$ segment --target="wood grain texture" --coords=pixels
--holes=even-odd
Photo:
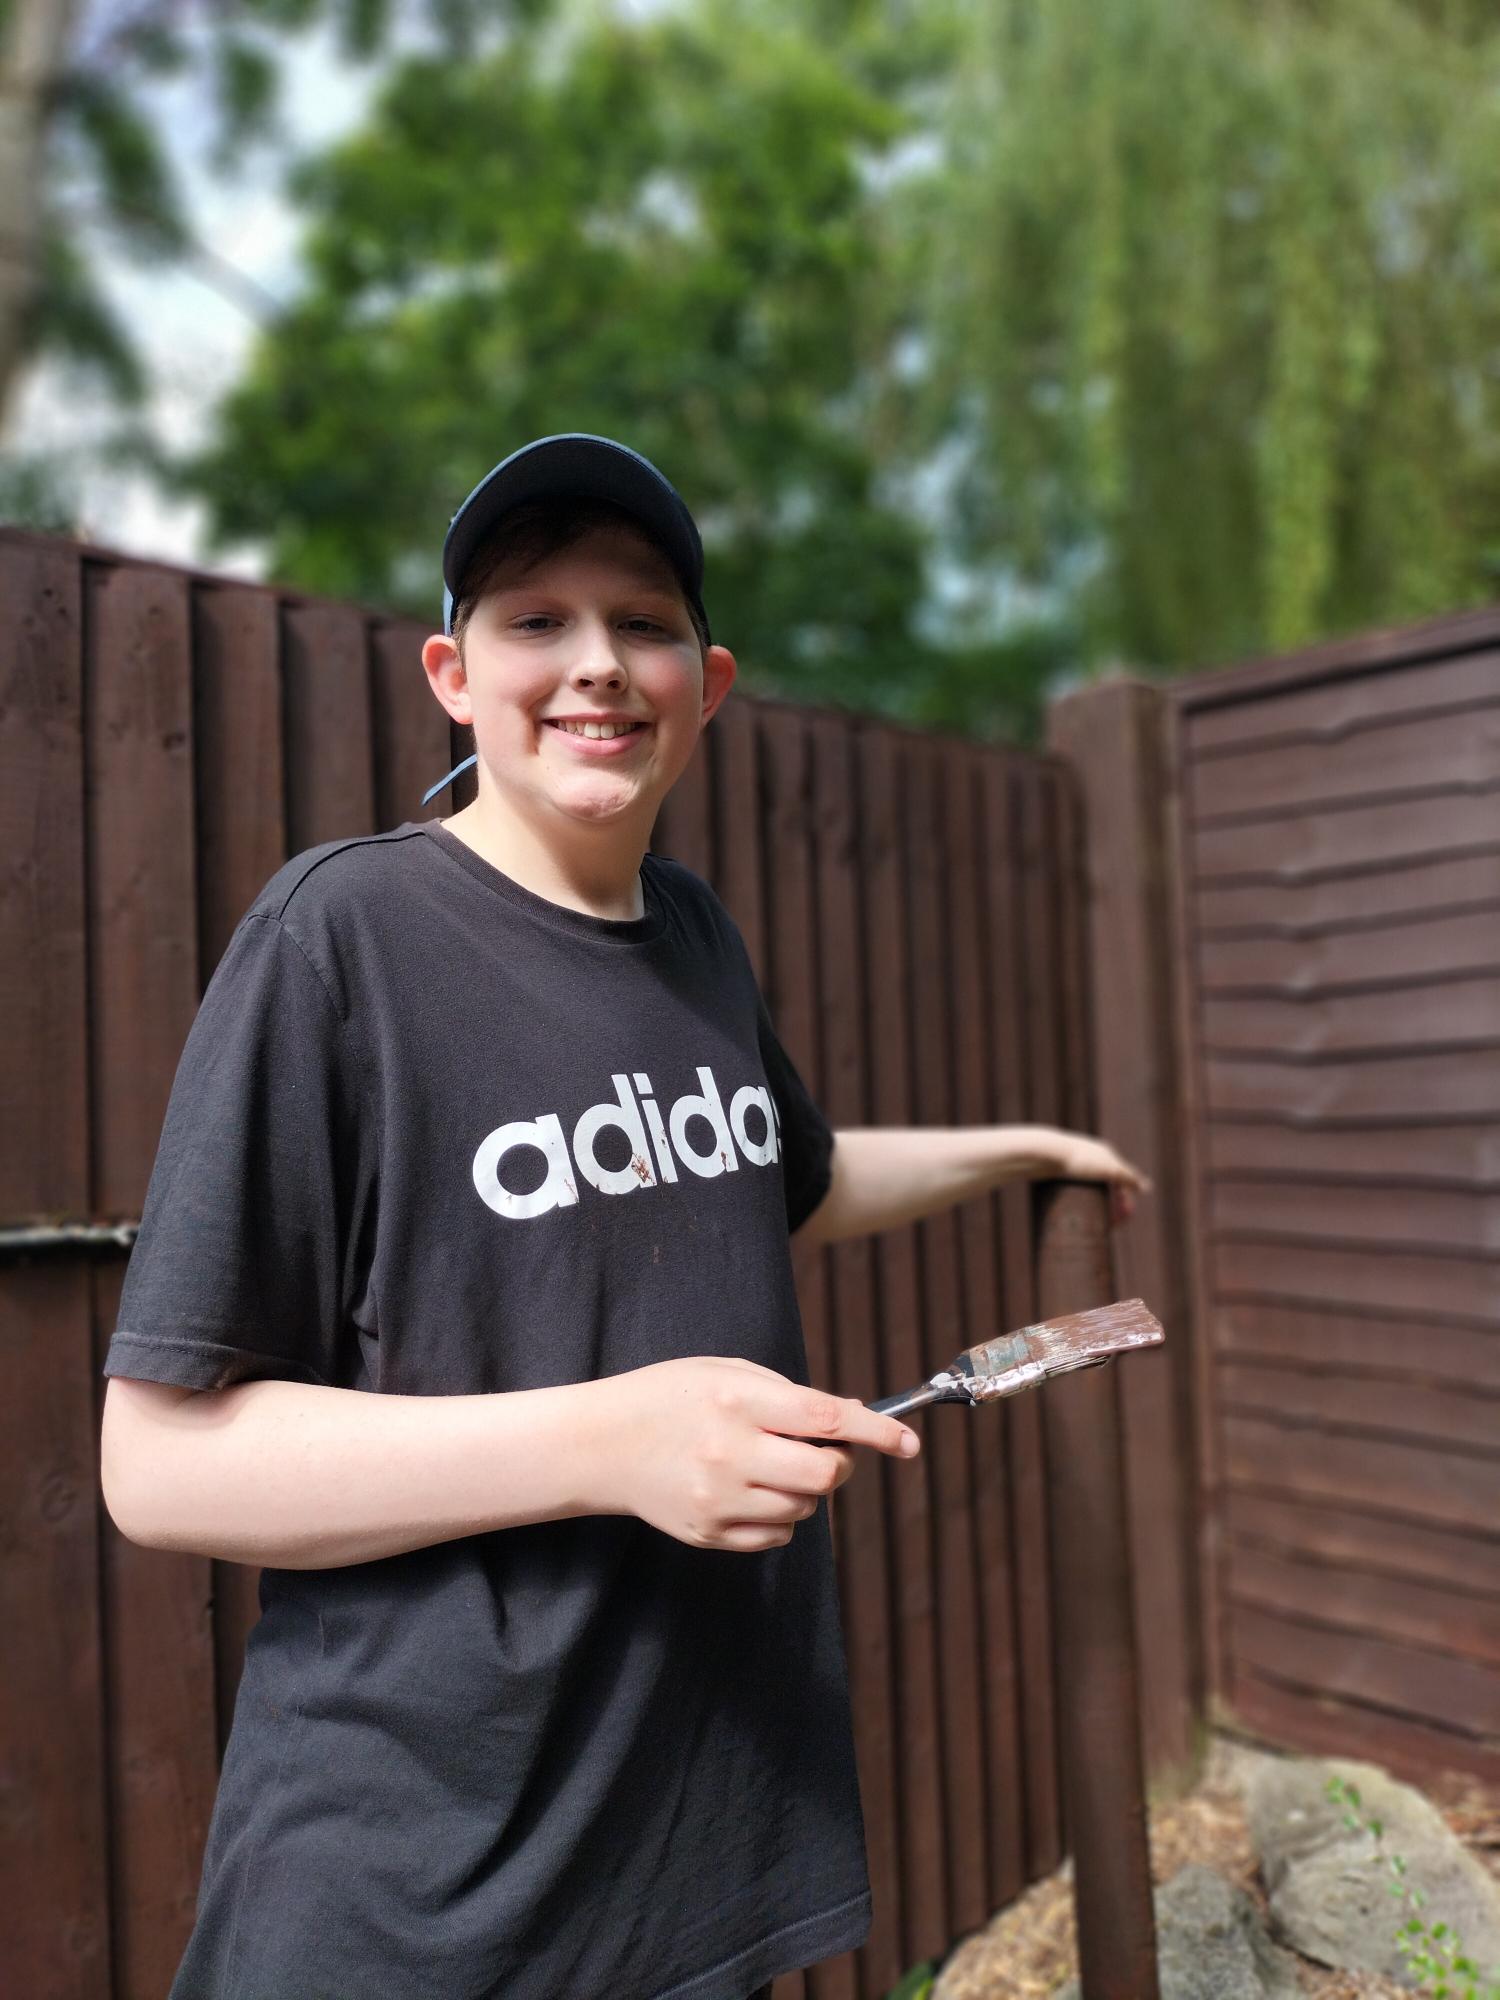
[[[908,1964],[943,1955],[955,1935],[948,1916],[948,1824],[944,1808],[938,1614],[932,1559],[935,1504],[929,1472],[935,1427],[919,1413],[913,1426],[922,1430],[925,1451],[910,1471],[922,1476],[892,1478],[889,1484],[900,1770],[904,1956]],[[906,980],[907,890],[904,863],[904,746],[892,732],[864,729],[858,737],[859,782],[864,840],[860,888],[868,953],[872,1121],[878,1125],[901,1126],[914,1122],[910,1014]],[[890,1384],[914,1385],[924,1379],[921,1288],[915,1229],[908,1227],[882,1233],[875,1241],[878,1303],[884,1360]]]
[[[198,1001],[190,597],[184,577],[149,567],[92,567],[87,574],[85,692],[89,860],[91,1073],[95,1091],[94,1204],[104,1214],[140,1215],[176,1064]],[[103,1542],[107,1729],[110,1754],[116,2000],[146,2000],[169,1987],[191,1927],[201,1857],[218,1774],[210,1563],[204,1558],[147,1551],[127,1541],[110,1526]],[[99,1361],[116,1322],[121,1266],[97,1272]]]
[[[1468,707],[1460,718],[1446,713],[1403,715],[1385,724],[1327,740],[1296,737],[1192,762],[1186,795],[1189,811],[1197,822],[1214,824],[1344,803],[1368,803],[1381,798],[1405,798],[1442,789],[1474,792],[1500,784],[1500,702],[1492,696],[1486,704]]]
[[[861,1994],[886,1994],[907,1968],[901,1941],[903,1892],[899,1835],[900,1811],[890,1542],[887,1530],[887,1487],[914,1470],[866,1453],[854,1476],[833,1498],[832,1504],[873,1909],[870,1935],[859,1956]],[[817,960],[823,1040],[820,1104],[836,1132],[870,1123],[863,916],[859,900],[860,821],[853,732],[837,717],[818,715],[807,720],[817,861]],[[828,1254],[834,1379],[839,1393],[868,1403],[891,1390],[878,1340],[873,1244],[857,1237],[832,1246]]]
[[[97,1520],[97,1431],[90,1271],[83,1263],[24,1258],[0,1266],[0,1338],[9,1368],[0,1435],[0,1614],[11,1640],[0,1685],[0,1877],[7,1886],[6,1968],[15,1989],[84,2000],[107,1991],[111,1942]],[[6,835],[0,867],[0,1036],[12,1058],[0,1070],[7,1143],[0,1155],[0,1214],[15,1221],[86,1217],[90,1213],[81,577],[76,550],[0,540],[0,586],[7,614],[0,626],[0,819]]]
[[[1139,1648],[1147,1768],[1155,1783],[1185,1782],[1191,1771],[1203,1678],[1191,1509],[1193,1360],[1190,1285],[1179,1247],[1186,1232],[1181,1152],[1182,1060],[1174,984],[1177,941],[1163,792],[1162,696],[1146,684],[1121,679],[1064,699],[1049,710],[1048,742],[1074,775],[1081,826],[1080,924],[1087,930],[1078,976],[1090,979],[1089,1046],[1067,1065],[1070,1072],[1092,1074],[1097,1094],[1096,1112],[1082,1118],[1152,1178],[1153,1190],[1113,1240],[1119,1294],[1146,1298],[1168,1332],[1166,1345],[1120,1372]]]

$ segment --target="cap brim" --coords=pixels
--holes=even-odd
[[[670,560],[691,599],[701,609],[703,550],[695,523],[674,487],[644,457],[611,440],[586,434],[567,434],[537,440],[503,460],[474,488],[453,517],[443,548],[444,630],[451,630],[451,611],[471,561],[505,515],[521,505],[541,499],[566,496],[596,498],[610,502],[637,518]]]

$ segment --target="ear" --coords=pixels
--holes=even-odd
[[[421,660],[435,696],[453,720],[461,725],[472,725],[472,711],[465,669],[455,641],[445,634],[432,634],[423,644]]]
[[[735,680],[737,673],[737,665],[733,655],[725,646],[711,645],[704,657],[703,670],[703,704],[701,723],[705,725],[722,704]]]

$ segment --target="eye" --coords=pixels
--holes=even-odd
[[[525,631],[538,629],[556,622],[546,614],[533,614],[512,621],[513,629]]]

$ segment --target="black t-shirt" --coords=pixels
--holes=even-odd
[[[680,865],[647,855],[640,920],[610,921],[550,904],[500,873],[437,822],[313,848],[279,870],[238,926],[204,997],[178,1069],[104,1372],[207,1389],[265,1376],[401,1395],[477,1394],[576,1382],[683,1355],[738,1355],[808,1381],[787,1238],[828,1187],[831,1133],[776,1039],[737,928],[706,884]],[[869,1892],[826,1503],[781,1548],[757,1554],[694,1549],[632,1517],[585,1517],[477,1534],[391,1558],[317,1570],[265,1569],[208,1840],[196,1921],[171,2000],[738,2000],[766,1978],[861,1943],[869,1926]]]

